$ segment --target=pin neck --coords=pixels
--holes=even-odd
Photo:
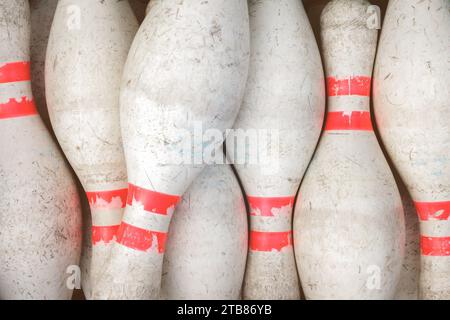
[[[342,76],[338,77],[332,76],[327,77],[327,86],[328,108],[328,112],[344,112],[359,111],[370,112],[371,77],[363,75],[353,75],[348,77]]]

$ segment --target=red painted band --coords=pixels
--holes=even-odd
[[[446,201],[442,202],[414,202],[418,214],[421,221],[436,220],[449,220],[450,216],[450,201]]]
[[[128,189],[116,189],[118,190],[102,191],[90,192],[86,192],[89,204],[92,209],[117,209],[126,207]]]
[[[325,128],[326,131],[335,130],[346,130],[369,131],[373,131],[371,119],[370,112],[364,111],[352,111],[348,112],[328,112],[327,117]]]
[[[292,245],[292,231],[282,232],[268,232],[250,231],[250,237],[249,246],[252,251],[257,251],[270,252],[274,250],[280,251],[284,248]]]
[[[429,256],[450,256],[450,237],[431,237],[421,236],[420,242],[421,244],[421,249],[422,255]]]
[[[33,100],[29,100],[24,96],[20,102],[15,99],[11,98],[8,102],[4,104],[0,103],[0,119],[4,119],[20,117],[35,115],[38,113]]]
[[[274,216],[274,209],[280,209],[284,207],[289,207],[291,210],[293,207],[295,197],[258,197],[248,196],[247,198],[249,203],[250,209],[250,216]]]
[[[328,96],[347,96],[351,95],[364,96],[370,96],[371,81],[371,77],[363,76],[356,76],[342,79],[337,79],[334,77],[327,77],[327,82]]]
[[[127,204],[132,206],[134,201],[138,202],[144,205],[144,210],[147,211],[158,214],[167,215],[169,209],[173,208],[177,205],[181,198],[180,196],[172,195],[165,194],[154,191],[148,190],[134,185],[129,183],[128,189],[128,193]]]
[[[3,64],[0,68],[0,84],[7,83],[26,81],[30,81],[31,77],[30,72],[30,62],[20,61],[22,62],[16,62]]]
[[[114,225],[110,226],[92,226],[92,243],[93,245],[97,245],[98,243],[103,242],[106,244],[110,243],[114,238],[116,235],[120,225]]]
[[[167,233],[165,233],[147,230],[130,225],[126,223],[122,222],[117,232],[117,242],[124,246],[135,250],[142,251],[148,251],[151,249],[156,249],[160,253],[164,253],[165,249],[165,244],[167,237]]]

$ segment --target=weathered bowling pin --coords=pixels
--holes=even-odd
[[[421,273],[420,288],[422,297],[428,299],[450,299],[450,127],[448,119],[450,119],[449,64],[448,53],[450,42],[450,4],[448,0],[421,1],[407,1],[391,0],[387,9],[377,57],[374,78],[374,108],[376,119],[382,139],[390,156],[407,187],[417,209],[420,222],[421,242]]]
[[[47,127],[52,130],[48,113],[45,95],[45,64],[46,50],[51,27],[58,0],[30,0],[31,16],[31,45],[30,43],[32,89],[34,98],[40,115]]]
[[[202,148],[210,143],[202,140],[202,130],[219,136],[234,123],[243,95],[248,69],[249,45],[249,34],[247,2],[243,0],[228,1],[216,0],[205,1],[199,0],[185,1],[165,0],[155,2],[140,28],[132,45],[125,68],[121,91],[121,120],[123,141],[128,171],[129,184],[127,205],[108,268],[98,288],[98,298],[142,299],[159,298],[164,248],[172,213],[181,196],[202,169]],[[221,148],[220,140],[211,149]],[[182,155],[187,155],[188,159],[181,159]],[[194,149],[194,162],[191,149]]]
[[[223,300],[240,299],[247,255],[248,233],[246,209],[241,189],[234,174],[229,165],[217,165],[207,167],[193,183],[183,196],[174,214],[169,230],[165,256],[164,257],[161,295],[162,299],[219,299]]]
[[[297,265],[304,292],[307,299],[393,299],[398,282],[403,259],[404,243],[404,221],[401,199],[392,174],[373,131],[370,115],[370,87],[373,62],[376,50],[377,30],[369,28],[368,2],[364,0],[333,0],[324,8],[321,18],[321,35],[325,67],[327,78],[328,112],[324,131],[313,159],[302,183],[296,205],[294,220],[294,242]]]
[[[295,0],[250,1],[251,53],[249,77],[243,103],[235,124],[236,136],[227,138],[227,151],[234,162],[246,192],[250,210],[250,222],[249,253],[243,292],[244,299],[298,299],[300,295],[299,283],[295,263],[292,241],[292,210],[295,196],[306,168],[311,158],[319,137],[324,115],[324,86],[323,71],[316,41],[301,1]],[[267,132],[267,139],[260,139],[254,143],[247,141],[245,148],[240,148],[236,140],[246,138],[238,135],[242,133],[249,137],[254,133],[258,133]],[[250,155],[256,150],[261,158],[257,161],[252,162]],[[262,151],[272,147],[271,152],[266,154]]]
[[[62,0],[58,2],[50,35],[47,51],[45,76],[47,101],[53,129],[63,150],[85,189],[92,213],[92,246],[91,277],[95,278],[98,272],[102,272],[117,230],[120,224],[127,197],[127,178],[121,138],[119,111],[119,91],[123,69],[129,48],[138,26],[136,19],[127,1],[73,0]]]
[[[417,300],[419,296],[419,282],[420,260],[419,223],[415,207],[411,198],[402,181],[397,178],[397,184],[399,188],[404,210],[405,218],[405,252],[399,281],[394,298],[400,300]]]
[[[52,23],[58,0],[30,0],[31,18],[31,41],[30,45],[31,63],[31,80],[33,94],[36,105],[40,115],[49,130],[53,133],[48,113],[45,92],[45,62],[47,45]],[[91,235],[91,222],[89,205],[84,196],[81,199],[81,205],[83,216],[83,230],[82,251],[80,264],[81,272],[81,283],[86,296],[90,296],[90,275]],[[77,180],[77,186],[80,194],[85,194],[81,184]]]
[[[0,6],[0,173],[2,182],[0,188],[0,299],[71,299],[72,291],[66,282],[69,275],[65,272],[68,267],[79,263],[81,239],[81,215],[78,195],[74,181],[57,147],[52,140],[36,110],[31,90],[29,45],[30,37],[30,14],[28,0],[2,0]]]

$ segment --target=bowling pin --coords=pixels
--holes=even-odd
[[[2,178],[0,188],[0,299],[70,299],[72,295],[73,283],[66,272],[69,267],[78,265],[79,261],[81,240],[81,214],[79,200],[75,184],[63,158],[38,114],[33,99],[30,80],[30,8],[27,0],[2,0],[0,4],[0,81],[0,170]]]
[[[135,299],[157,299],[160,295],[161,278],[164,248],[172,213],[181,196],[203,168],[202,149],[207,143],[203,143],[201,135],[202,131],[221,134],[233,124],[241,103],[248,71],[249,35],[247,2],[243,0],[228,1],[216,0],[205,1],[197,0],[187,1],[166,0],[155,1],[134,39],[125,68],[121,91],[121,125],[129,182],[127,206],[117,235],[118,243],[114,247],[107,270],[98,288],[98,298]],[[194,140],[194,161],[191,160],[191,140]],[[222,141],[218,141],[211,149],[221,148]],[[180,159],[181,154],[188,155],[189,159]]]
[[[402,204],[394,178],[373,131],[370,115],[370,87],[373,62],[376,50],[377,30],[367,25],[371,14],[368,10],[369,2],[362,0],[333,0],[324,9],[321,16],[321,35],[325,68],[327,78],[328,112],[324,131],[315,154],[300,188],[294,218],[294,243],[297,265],[306,299],[393,299],[398,283],[403,259],[405,230]]]
[[[229,137],[227,141],[227,151],[234,163],[245,190],[250,208],[250,229],[248,262],[243,290],[243,299],[298,299],[300,295],[299,282],[296,269],[292,241],[292,212],[295,196],[306,168],[311,158],[319,137],[323,121],[324,109],[324,86],[323,71],[317,44],[301,1],[296,0],[250,1],[251,52],[249,77],[243,103],[234,127],[237,135],[239,131],[249,133],[267,131],[268,139],[260,139],[254,144],[247,142],[246,148],[240,148],[236,139]],[[261,157],[260,161],[251,162],[250,155],[256,148]],[[262,150],[269,149],[277,144],[279,148],[274,148],[264,157]]]
[[[58,0],[30,0],[31,18],[31,41],[30,45],[31,63],[31,82],[34,99],[39,113],[49,131],[53,133],[47,108],[45,93],[45,62],[47,45],[51,27]],[[81,198],[81,206],[83,217],[83,233],[81,261],[80,262],[82,287],[88,297],[90,291],[88,283],[90,284],[89,277],[91,246],[91,226],[89,204],[83,195]],[[76,183],[79,194],[84,194],[84,190],[77,179]]]
[[[374,75],[374,110],[381,137],[391,158],[407,187],[416,207],[420,222],[421,260],[420,291],[424,299],[450,299],[450,155],[449,151],[450,145],[450,93],[448,89],[449,72],[450,18],[450,4],[448,0],[439,0],[422,2],[391,0],[388,5],[379,46]]]
[[[30,0],[31,16],[31,45],[30,43],[32,89],[37,108],[41,117],[48,128],[52,130],[47,108],[47,105],[45,95],[45,64],[46,50],[51,27],[58,0]]]
[[[91,276],[94,280],[98,272],[103,272],[116,231],[120,224],[127,197],[127,176],[121,138],[119,111],[119,91],[122,73],[129,48],[138,26],[128,1],[72,0],[60,0],[57,7],[51,31],[47,50],[45,75],[47,100],[52,126],[62,148],[84,187],[91,208],[92,218],[92,249]]]
[[[162,299],[195,299],[219,299],[223,300],[240,299],[247,255],[248,235],[246,209],[241,189],[234,174],[229,165],[214,165],[206,168],[197,178],[183,196],[174,214],[169,230],[165,256],[164,255],[161,295]]]

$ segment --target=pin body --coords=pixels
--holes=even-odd
[[[306,167],[309,162],[317,142],[323,122],[324,106],[324,83],[322,66],[317,46],[310,24],[300,1],[250,1],[251,55],[249,76],[243,103],[234,127],[237,132],[259,135],[263,133],[265,139],[261,139],[254,143],[247,142],[245,149],[239,147],[230,136],[227,140],[227,151],[234,163],[248,198],[250,209],[250,245],[243,294],[244,299],[298,299],[300,295],[298,276],[296,271],[292,240],[292,209],[295,196]],[[259,152],[260,160],[250,164],[250,154],[255,150]],[[266,156],[263,150],[272,148]]]
[[[197,161],[202,154],[203,142],[195,128],[200,126],[203,132],[209,129],[215,129],[221,135],[225,129],[232,126],[240,105],[248,72],[249,35],[247,2],[243,0],[235,1],[181,1],[170,0],[154,2],[135,38],[125,68],[121,91],[121,122],[124,147],[128,171],[129,186],[127,204],[121,226],[118,231],[118,243],[115,247],[107,270],[98,291],[98,298],[137,299],[159,299],[163,257],[170,220],[176,205],[190,184],[203,168],[203,160]],[[197,158],[193,160],[192,147]],[[213,149],[221,147],[221,141]],[[182,157],[187,154],[188,159]]]
[[[127,1],[62,0],[58,2],[48,44],[46,62],[46,90],[48,106],[53,129],[62,148],[84,187],[91,208],[92,218],[92,254],[91,269],[93,278],[105,268],[104,264],[109,255],[111,245],[115,240],[115,233],[120,223],[127,196],[127,176],[121,138],[119,112],[119,91],[123,69],[130,45],[138,26],[136,19]]]
[[[383,26],[376,62],[374,78],[374,108],[377,123],[384,145],[407,187],[416,206],[420,220],[421,244],[421,275],[420,288],[422,297],[428,299],[450,299],[450,155],[448,151],[450,146],[450,127],[448,123],[450,116],[450,94],[448,89],[449,71],[448,51],[450,38],[450,19],[449,2],[445,0],[422,2],[392,0],[389,3]]]
[[[48,112],[45,94],[45,63],[48,40],[58,0],[30,0],[31,18],[31,44],[30,42],[32,90],[35,102],[40,115],[48,129],[53,132]],[[80,264],[81,272],[81,281],[83,290],[86,297],[90,297],[90,257],[92,249],[91,238],[91,215],[88,202],[84,195],[84,190],[79,181],[76,181],[79,194],[83,195],[80,200],[83,217],[83,231],[82,252]]]
[[[29,45],[30,37],[30,12],[28,1],[19,1],[5,0],[0,3],[0,85],[0,170],[2,181],[0,188],[0,299],[70,299],[72,295],[72,282],[66,282],[70,275],[66,271],[70,265],[78,266],[81,243],[81,214],[79,200],[75,184],[63,158],[50,136],[37,112],[31,90]]]
[[[231,300],[240,299],[247,255],[248,235],[246,209],[241,189],[231,168],[227,165],[216,165],[207,167],[192,184],[182,198],[174,214],[169,230],[166,251],[164,258],[161,297],[165,299],[209,299]]]
[[[401,199],[392,174],[373,132],[369,108],[370,82],[376,47],[377,31],[366,26],[368,1],[333,0],[327,5],[321,15],[321,35],[328,90],[328,113],[323,135],[300,189],[294,217],[294,242],[297,264],[304,292],[307,299],[392,299],[396,289],[403,259],[404,241],[404,223]]]

